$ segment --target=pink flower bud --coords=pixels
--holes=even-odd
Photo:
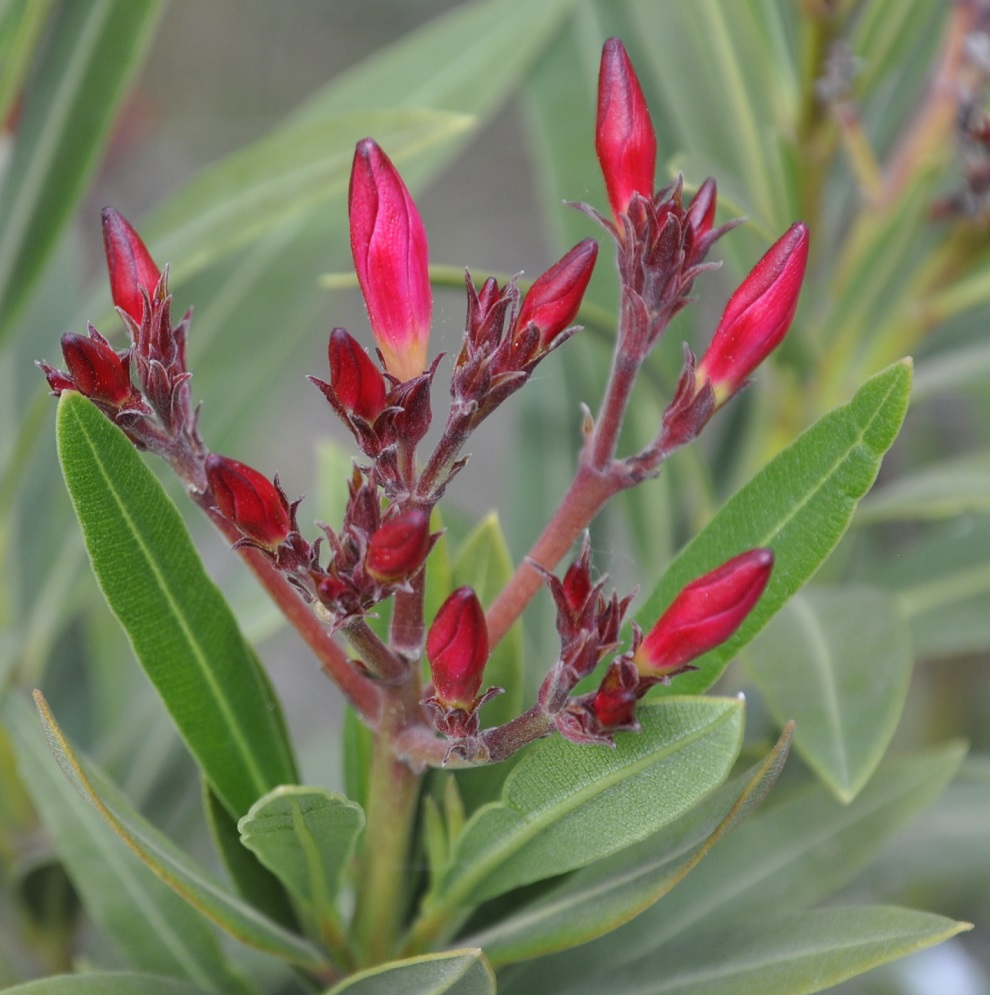
[[[388,157],[372,139],[363,139],[356,148],[350,182],[349,201],[350,237],[355,268],[366,305],[372,330],[389,372],[403,382],[421,374],[426,370],[428,342],[432,313],[432,301],[428,270],[428,245],[425,230],[416,207],[404,183]]]
[[[150,296],[154,292],[161,275],[160,271],[137,233],[123,217],[113,208],[107,207],[102,210],[102,227],[113,302],[137,323],[141,323],[143,310],[142,287]]]
[[[620,217],[625,214],[634,193],[649,199],[653,194],[657,143],[647,104],[625,48],[618,39],[612,38],[605,42],[600,66],[596,134],[596,150],[603,173],[610,205],[620,232],[623,227]]]
[[[773,565],[773,554],[771,549],[758,548],[739,555],[684,587],[636,650],[633,659],[641,674],[647,677],[663,676],[678,672],[690,661],[721,644],[734,634],[757,602],[769,579]]]
[[[440,608],[427,636],[426,651],[431,670],[435,696],[440,704],[469,711],[473,706],[481,686],[484,667],[488,658],[489,649],[487,628],[484,611],[474,591],[469,587],[461,587],[452,593]]]
[[[206,459],[206,474],[215,504],[221,515],[232,523],[248,538],[264,548],[272,550],[284,540],[291,530],[290,514],[287,502],[276,486],[262,474],[243,463],[211,453]]]
[[[807,261],[809,234],[806,225],[797,222],[771,247],[729,299],[711,343],[697,370],[697,382],[702,385],[706,378],[712,383],[718,405],[723,404],[781,341],[787,332],[796,310]]]
[[[579,243],[548,270],[534,281],[522,304],[516,323],[517,327],[522,328],[531,323],[540,331],[540,349],[546,349],[557,335],[572,324],[578,312],[597,259],[598,246],[595,240],[588,238]]]
[[[330,385],[336,397],[345,410],[369,422],[373,422],[386,406],[386,388],[383,375],[365,351],[345,329],[337,328],[331,332],[328,349],[330,373]]]
[[[128,360],[121,357],[95,329],[91,329],[90,337],[71,333],[63,335],[61,341],[63,356],[75,389],[92,400],[119,407],[133,399],[136,394],[131,382]]]
[[[423,564],[432,546],[433,540],[430,531],[429,513],[419,508],[412,508],[389,520],[374,532],[369,541],[364,565],[370,575],[380,582],[389,583],[407,579],[417,572]]]

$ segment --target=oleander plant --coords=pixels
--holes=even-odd
[[[455,5],[334,79],[265,137],[205,167],[140,224],[104,206],[101,257],[86,189],[162,20],[156,0],[12,1],[0,6],[0,329],[9,431],[3,445],[0,700],[0,987],[24,995],[244,993],[745,993],[977,991],[990,977],[986,936],[990,794],[982,665],[990,649],[986,304],[990,296],[990,3],[881,0],[476,1]],[[465,212],[465,259],[434,259],[424,188],[510,96],[521,97],[554,259],[537,275],[485,271],[485,227]],[[109,275],[109,299],[91,296],[99,323],[80,317],[80,256]],[[344,297],[363,303],[360,327],[332,326]]]

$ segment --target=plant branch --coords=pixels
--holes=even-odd
[[[233,545],[288,621],[315,654],[325,672],[340,688],[365,722],[373,726],[379,721],[382,705],[382,692],[380,687],[357,671],[347,656],[296,590],[259,550],[251,547],[235,545],[242,537],[238,529],[212,509],[207,495],[190,491],[192,498],[204,511],[223,536]]]

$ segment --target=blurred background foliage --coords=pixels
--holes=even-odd
[[[208,445],[280,476],[290,494],[307,494],[301,521],[336,517],[350,457],[332,416],[304,374],[325,375],[327,333],[338,324],[369,341],[356,286],[347,280],[346,183],[354,141],[372,133],[395,159],[418,199],[437,266],[486,274],[538,274],[579,238],[600,233],[564,200],[606,204],[592,145],[597,60],[605,37],[624,39],[652,106],[664,171],[683,171],[690,190],[711,174],[719,181],[720,219],[748,217],[713,253],[725,263],[698,283],[699,302],[676,319],[640,387],[628,430],[628,449],[651,438],[679,371],[682,341],[703,349],[727,296],[773,238],[799,217],[812,226],[812,261],[799,315],[787,342],[695,447],[674,457],[659,479],[623,497],[593,528],[596,564],[619,584],[653,590],[671,555],[773,454],[890,360],[912,354],[917,378],[907,425],[847,537],[811,587],[749,648],[725,686],[748,693],[753,747],[767,742],[784,718],[798,717],[798,736],[788,775],[798,779],[804,763],[844,805],[853,801],[889,746],[908,751],[962,737],[972,750],[957,779],[879,855],[862,843],[864,875],[832,888],[970,919],[979,928],[927,953],[848,984],[848,992],[990,992],[990,723],[990,338],[990,151],[986,86],[990,73],[990,12],[986,3],[918,0],[446,0],[211,0],[0,0],[0,475],[0,695],[42,688],[69,732],[166,833],[209,861],[195,772],[93,584],[58,471],[53,438],[54,407],[32,360],[58,358],[58,335],[91,321],[120,343],[104,272],[98,209],[111,203],[139,228],[157,261],[171,263],[176,311],[196,306],[189,349]],[[541,366],[538,379],[473,440],[476,457],[452,490],[445,521],[455,542],[488,510],[497,510],[517,562],[567,486],[579,443],[580,404],[596,404],[608,366],[615,287],[606,246],[582,319],[587,331]],[[114,962],[107,937],[87,917],[19,774],[15,744],[0,726],[0,985],[82,962]],[[307,782],[341,786],[340,702],[214,534],[179,502],[211,568],[264,657],[287,708]],[[445,269],[438,280],[434,351],[455,349],[463,326],[463,291]],[[526,661],[535,684],[556,652],[548,598],[527,615]],[[829,728],[836,715],[867,730]],[[787,675],[805,675],[789,697]]]

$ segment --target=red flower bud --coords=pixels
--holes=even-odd
[[[648,199],[653,195],[657,143],[647,104],[625,48],[617,38],[611,38],[605,44],[600,65],[596,135],[596,150],[604,176],[608,198],[620,232],[623,227],[620,217],[625,214],[633,195],[637,193]]]
[[[473,706],[481,686],[484,667],[488,658],[489,649],[487,628],[484,611],[474,591],[469,587],[461,587],[452,593],[440,608],[427,636],[426,651],[430,666],[436,699],[443,705],[469,711]]]
[[[809,234],[806,225],[797,222],[771,247],[729,299],[711,343],[697,370],[697,383],[702,384],[706,378],[711,381],[718,405],[724,403],[780,342],[786,334],[796,310],[807,263]]]
[[[152,295],[162,275],[136,231],[114,208],[107,207],[102,210],[102,227],[113,302],[139,324],[142,319],[143,307],[142,288]]]
[[[135,393],[130,377],[129,362],[118,354],[102,336],[91,328],[90,337],[71,333],[63,335],[61,341],[63,356],[75,389],[92,400],[119,407],[134,399]]]
[[[365,559],[365,567],[369,574],[380,582],[388,583],[400,581],[410,577],[422,566],[432,546],[433,541],[430,531],[429,513],[419,508],[412,508],[392,518],[376,530],[369,541]]]
[[[232,459],[211,453],[206,460],[207,478],[217,509],[247,537],[261,546],[271,550],[278,546],[292,530],[288,505],[284,497],[271,481],[253,468]]]
[[[635,668],[628,664],[614,663],[607,671],[592,701],[592,708],[598,721],[604,729],[636,728],[635,712],[638,699],[637,692],[638,683]]]
[[[576,616],[580,614],[585,607],[594,587],[591,580],[590,567],[590,547],[587,543],[582,550],[581,555],[567,570],[561,583],[561,588],[564,600],[571,613]]]
[[[522,328],[531,323],[537,327],[540,333],[540,346],[545,350],[557,335],[572,324],[578,312],[597,259],[598,246],[595,240],[588,238],[579,243],[548,270],[534,281],[522,304],[516,323],[517,328]]]
[[[330,385],[340,403],[345,410],[372,423],[386,406],[386,389],[383,375],[365,351],[345,329],[337,328],[331,332],[328,349],[330,372]]]
[[[427,351],[432,312],[432,301],[428,270],[428,242],[419,213],[404,183],[388,157],[372,139],[363,139],[356,147],[349,189],[350,239],[355,268],[366,305],[372,330],[389,372],[400,380],[408,380],[423,373],[427,365]]]
[[[633,659],[641,674],[648,677],[663,676],[681,671],[685,664],[721,644],[734,634],[757,602],[769,579],[773,565],[773,554],[770,549],[758,548],[741,554],[685,586],[636,650]]]

